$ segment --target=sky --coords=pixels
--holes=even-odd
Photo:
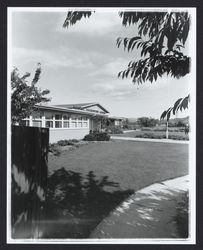
[[[121,47],[117,49],[116,42],[117,37],[132,37],[137,35],[137,29],[136,25],[128,27],[123,26],[117,10],[112,9],[107,11],[97,9],[89,19],[83,19],[67,29],[62,27],[68,9],[54,12],[50,11],[27,9],[26,11],[16,10],[11,12],[10,27],[9,52],[10,68],[17,67],[21,75],[27,72],[31,73],[30,81],[34,75],[38,63],[41,63],[42,71],[38,87],[50,90],[51,105],[57,104],[61,104],[93,102],[98,102],[108,110],[112,116],[127,117],[135,118],[145,116],[159,118],[162,112],[172,106],[177,99],[188,95],[191,82],[191,78],[190,74],[180,79],[176,79],[169,77],[158,78],[156,82],[151,83],[147,82],[141,85],[133,84],[131,78],[123,79],[118,78],[118,73],[122,70],[126,69],[129,62],[140,58],[140,51],[136,50],[129,53]],[[188,115],[187,111],[178,114],[178,118]]]

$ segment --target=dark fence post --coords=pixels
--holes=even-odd
[[[11,160],[12,166],[11,171],[12,179],[11,210],[12,238],[40,238],[43,234],[43,223],[45,204],[45,193],[47,182],[48,168],[47,164],[48,160],[49,132],[50,129],[44,128],[17,126],[12,126],[12,147]]]

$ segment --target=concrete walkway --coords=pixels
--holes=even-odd
[[[111,136],[111,139],[116,140],[120,140],[135,141],[142,141],[157,142],[169,143],[184,144],[189,144],[189,141],[183,141],[185,140],[179,141],[181,140],[164,139],[158,139],[142,138],[135,138],[129,137],[115,136]]]
[[[182,195],[188,188],[189,181],[188,180],[188,176],[184,176],[178,178],[159,183],[153,184],[137,192],[124,202],[114,211],[107,218],[103,220],[91,234],[89,238],[106,239],[138,239],[163,238],[167,239],[176,238],[180,238],[176,227],[176,223],[174,219],[176,212],[177,202],[181,200]]]

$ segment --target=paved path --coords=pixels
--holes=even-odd
[[[174,219],[176,212],[177,201],[181,199],[181,194],[188,190],[188,176],[185,176],[151,185],[137,192],[124,202],[105,219],[99,224],[95,230],[91,233],[90,238],[104,239],[109,238],[117,239],[122,238],[134,239],[153,238],[180,238],[176,226]]]
[[[115,136],[111,136],[111,139],[116,140],[120,140],[135,141],[139,141],[158,142],[169,143],[184,144],[189,144],[189,141],[171,140],[173,139],[158,139],[142,138],[137,138],[127,137]]]

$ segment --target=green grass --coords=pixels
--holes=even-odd
[[[143,142],[121,141],[109,142],[103,142],[91,143],[71,151],[62,151],[60,155],[56,156],[52,154],[49,155],[49,173],[47,199],[47,225],[44,238],[87,238],[97,225],[114,209],[129,196],[138,190],[153,183],[188,174],[188,144],[183,144]]]
[[[182,144],[168,144],[148,142],[139,142],[117,141],[115,142],[111,142],[93,143],[69,152],[64,151],[59,157],[52,155],[49,158],[49,171],[52,172],[59,168],[63,167],[67,170],[75,171],[85,175],[90,171],[94,171],[97,177],[108,176],[111,181],[112,180],[119,183],[121,188],[130,188],[137,190],[150,184],[159,181],[187,174],[188,172],[188,145]]]
[[[148,131],[136,131],[128,132],[123,134],[117,135],[116,136],[125,137],[129,137],[136,138],[134,137],[141,138],[154,138],[161,139],[165,138],[166,134],[166,132],[164,131],[157,131],[152,130]],[[169,131],[169,139],[182,140],[189,140],[189,136],[187,134],[186,136],[184,132],[171,131],[170,133]]]

